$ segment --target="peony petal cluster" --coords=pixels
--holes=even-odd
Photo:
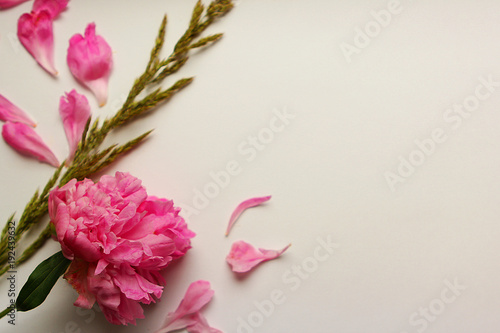
[[[172,201],[148,195],[140,180],[127,173],[116,172],[115,176],[104,175],[97,184],[88,179],[78,182],[73,179],[65,185],[52,191],[49,197],[49,214],[65,257],[73,261],[64,276],[80,295],[74,305],[90,309],[95,303],[99,305],[108,321],[115,324],[136,324],[136,319],[145,318],[141,304],[149,304],[162,296],[164,280],[160,271],[168,266],[172,261],[181,257],[190,249],[190,240],[195,234],[188,229],[183,218],[179,214],[180,209],[175,207]]]

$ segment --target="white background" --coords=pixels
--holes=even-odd
[[[240,0],[232,12],[209,29],[209,33],[225,32],[224,38],[214,46],[194,54],[178,76],[197,76],[193,83],[161,108],[111,137],[108,143],[121,142],[155,127],[152,138],[105,172],[126,171],[143,180],[148,192],[194,208],[196,193],[213,181],[210,173],[223,171],[229,161],[236,160],[242,170],[201,209],[189,216],[189,225],[197,234],[186,257],[165,272],[167,284],[160,303],[144,307],[146,317],[135,326],[121,327],[108,324],[100,312],[78,311],[72,304],[77,294],[61,279],[43,305],[29,313],[18,313],[15,328],[2,319],[1,332],[155,332],[169,311],[174,310],[189,284],[198,279],[210,280],[216,296],[203,312],[211,325],[225,332],[283,333],[288,332],[398,333],[429,332],[498,332],[500,297],[500,204],[500,85],[478,89],[486,97],[464,118],[447,112],[465,101],[473,103],[480,78],[500,83],[500,3],[496,1],[402,1],[394,8],[385,1],[358,1]],[[58,114],[59,97],[74,88],[89,97],[95,116],[103,117],[116,111],[133,82],[145,66],[164,12],[169,18],[165,56],[186,29],[195,0],[107,1],[72,1],[55,23],[55,62],[60,76],[55,80],[40,68],[15,38],[17,17],[31,9],[31,1],[0,13],[0,93],[38,120],[37,130],[62,161],[67,153],[67,144]],[[114,50],[114,63],[107,106],[99,109],[91,93],[73,80],[65,62],[68,39],[92,21]],[[54,168],[20,156],[1,141],[0,146],[0,220],[5,221],[14,210],[20,213],[36,188],[44,185]],[[243,279],[235,276],[224,261],[232,242],[241,239],[263,248],[279,249],[292,242],[291,248],[279,259],[265,263]],[[275,113],[286,111],[295,117],[250,159],[248,138],[267,132]],[[223,235],[231,211],[244,199],[270,194],[274,196],[266,205],[244,212],[228,238]],[[35,265],[59,249],[53,241],[17,271],[18,291]],[[420,164],[391,188],[386,179],[387,171],[397,175],[401,162],[411,157]],[[256,304],[268,304],[273,290],[282,291],[284,301],[263,313]],[[425,154],[415,141],[427,142],[437,129],[443,139]],[[374,14],[390,7],[395,13],[384,27],[375,21]],[[318,237],[339,244],[332,254],[318,251]],[[0,282],[0,306],[8,305],[7,281]],[[341,49],[357,44],[359,51],[348,56]],[[373,37],[363,41],[359,33],[367,28]],[[303,275],[289,271],[294,267],[302,267]]]

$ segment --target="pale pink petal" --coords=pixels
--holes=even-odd
[[[250,244],[243,241],[238,241],[233,243],[232,247],[229,254],[227,255],[226,260],[232,268],[233,272],[242,273],[249,271],[262,262],[274,259],[278,257],[289,248],[291,244],[290,244],[281,250],[277,251],[277,250],[256,249]]]
[[[84,36],[77,34],[70,39],[67,57],[67,62],[71,72],[76,79],[92,91],[96,97],[100,106],[106,105],[107,95],[108,83],[113,64],[112,57],[112,50],[106,41],[100,36],[95,34],[95,24],[92,23],[87,26]]]
[[[0,95],[0,120],[2,121],[21,122],[34,127],[36,126],[36,123],[23,111],[9,101],[4,96]]]
[[[229,223],[227,227],[225,235],[227,236],[229,233],[232,227],[238,218],[243,212],[246,209],[260,205],[265,202],[271,199],[271,196],[266,196],[262,197],[257,197],[248,199],[240,203],[236,208],[232,214],[230,218]]]
[[[53,153],[34,130],[33,128],[23,123],[6,122],[2,128],[2,136],[7,143],[21,154],[36,158],[41,161],[49,164],[55,167],[61,165]]]
[[[40,66],[53,76],[57,76],[57,71],[54,66],[53,53],[54,49],[53,36],[53,23],[50,14],[47,10],[42,10],[38,12],[26,13],[21,16],[18,21],[18,38],[22,44],[32,56],[33,56]]]
[[[27,1],[28,0],[0,0],[0,9],[5,9],[13,7]]]
[[[87,122],[91,114],[89,102],[85,96],[77,93],[74,89],[70,93],[66,93],[66,96],[62,96],[60,100],[59,110],[68,142],[69,146],[69,152],[68,163],[72,161],[80,141]]]
[[[49,13],[52,19],[54,19],[67,7],[69,0],[35,0],[33,4],[32,12],[38,12],[42,10],[47,10]]]
[[[186,328],[189,333],[223,333],[220,330],[210,327],[206,319],[200,312],[197,312],[191,316],[195,321],[195,323],[191,325]]]
[[[203,307],[212,299],[214,292],[210,287],[210,283],[207,281],[199,280],[192,283],[188,288],[180,304],[176,310],[168,314],[166,320],[163,325],[156,333],[166,333],[174,330],[181,329],[196,324],[196,318],[192,318],[192,315],[199,311]]]

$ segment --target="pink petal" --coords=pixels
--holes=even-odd
[[[231,216],[226,231],[225,235],[227,236],[229,233],[232,227],[238,218],[242,213],[245,210],[249,208],[257,206],[271,199],[271,196],[266,196],[262,197],[257,197],[246,200],[239,204],[234,211]]]
[[[100,36],[95,34],[95,24],[91,23],[86,27],[85,36],[78,34],[74,35],[70,40],[70,44],[68,49],[67,62],[71,72],[76,79],[92,91],[96,97],[100,106],[106,105],[108,83],[113,64],[112,57],[112,50],[106,41]]]
[[[214,292],[210,287],[210,283],[207,281],[199,280],[192,283],[188,288],[180,304],[176,310],[168,314],[165,322],[161,328],[154,333],[166,333],[171,331],[181,329],[196,324],[197,320],[196,318],[192,318],[192,315],[199,311],[203,307],[212,299]]]
[[[60,100],[59,111],[63,122],[64,128],[69,145],[69,151],[68,163],[72,161],[77,148],[80,141],[87,122],[91,114],[89,102],[85,96],[77,93],[74,89],[70,93],[66,93],[66,96],[62,96]]]
[[[49,13],[51,17],[51,19],[54,19],[67,7],[69,0],[35,0],[33,4],[32,12],[38,12],[43,10],[47,10]]]
[[[21,122],[34,127],[36,126],[36,123],[23,111],[9,101],[4,96],[0,95],[0,120],[2,121]]]
[[[200,312],[197,312],[190,317],[194,320],[195,320],[195,323],[187,327],[187,331],[190,333],[223,333],[220,330],[210,327],[206,319]]]
[[[0,0],[0,9],[5,9],[13,7],[27,1],[28,0]]]
[[[57,168],[60,164],[54,154],[42,140],[34,130],[33,128],[23,123],[6,122],[3,126],[2,131],[2,135],[5,141],[13,148],[22,154],[36,158],[41,161],[49,164]]]
[[[227,255],[226,260],[231,267],[233,272],[242,273],[249,271],[262,262],[274,259],[278,257],[292,245],[290,244],[281,250],[277,251],[276,250],[256,249],[251,245],[243,241],[238,241],[233,243],[232,247],[229,254]]]
[[[42,68],[52,75],[57,76],[57,71],[54,66],[53,55],[54,46],[53,39],[53,34],[52,19],[50,13],[46,10],[42,10],[38,12],[26,13],[21,16],[18,21],[18,37],[21,43],[34,58]]]

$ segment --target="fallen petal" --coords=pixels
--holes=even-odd
[[[5,9],[13,7],[27,1],[28,0],[0,0],[0,9]]]
[[[97,99],[100,106],[106,105],[107,95],[108,83],[113,64],[111,47],[108,44],[101,36],[95,34],[95,24],[92,23],[87,26],[84,36],[77,34],[70,39],[67,57],[67,62],[71,72],[77,80],[93,92]]]
[[[275,250],[257,249],[250,244],[243,241],[235,241],[232,246],[229,254],[227,255],[226,260],[231,267],[233,272],[242,273],[249,271],[262,262],[274,259],[278,257],[288,249],[292,244],[287,245],[286,247],[279,251]]]
[[[191,316],[195,321],[195,323],[191,325],[186,328],[189,333],[223,333],[220,330],[210,327],[206,319],[200,312],[197,312]]]
[[[192,316],[208,303],[212,299],[214,292],[210,287],[210,283],[207,281],[199,280],[192,283],[188,288],[180,304],[176,310],[168,314],[166,320],[161,328],[154,333],[164,333],[188,327],[197,324],[198,318]]]
[[[57,71],[54,66],[53,53],[54,49],[53,36],[53,27],[51,15],[47,10],[42,10],[38,12],[26,13],[21,16],[18,21],[18,37],[21,43],[32,56],[33,56],[40,66],[53,76],[57,76]]]
[[[23,111],[8,100],[4,96],[0,95],[0,120],[2,121],[21,122],[34,127],[36,126],[36,123]]]
[[[6,122],[2,128],[2,135],[5,141],[13,148],[20,153],[24,155],[36,158],[41,161],[49,164],[57,168],[60,164],[56,157],[53,153],[34,130],[33,128],[23,123]]]
[[[243,212],[245,210],[249,208],[257,206],[271,199],[271,196],[266,196],[262,197],[259,197],[251,198],[240,203],[236,208],[232,214],[230,218],[229,223],[227,227],[225,235],[227,236],[229,233],[232,227],[238,218]]]
[[[72,161],[77,148],[80,141],[87,122],[91,114],[89,102],[85,96],[77,93],[74,89],[70,93],[66,93],[66,95],[61,97],[60,101],[59,110],[68,142],[69,146],[69,151],[68,163]]]
[[[35,0],[33,4],[32,12],[38,12],[42,10],[46,10],[50,13],[51,19],[55,19],[61,12],[65,10],[68,4],[69,0]]]

